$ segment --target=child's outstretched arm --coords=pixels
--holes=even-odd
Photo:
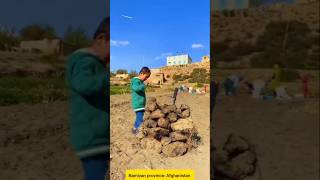
[[[84,58],[80,60],[78,60],[78,61],[74,67],[73,66],[71,77],[71,86],[79,93],[86,96],[102,92],[107,83],[107,73],[99,74],[98,76],[95,72],[96,67],[95,63],[92,59],[88,58]]]

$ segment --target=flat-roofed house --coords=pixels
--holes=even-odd
[[[44,39],[42,40],[25,41],[21,41],[20,45],[20,49],[26,51],[32,52],[33,51],[38,51],[39,53],[48,54],[55,54],[59,55],[63,54],[63,43],[61,40],[57,39]]]

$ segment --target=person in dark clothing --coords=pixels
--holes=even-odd
[[[230,95],[234,95],[236,94],[235,89],[234,83],[230,78],[226,78],[223,84],[224,85],[225,93],[228,97]]]
[[[176,99],[178,92],[179,89],[176,87],[174,91],[174,93],[172,97],[173,105],[175,104],[176,100]]]
[[[80,160],[81,160],[84,171],[85,180],[104,180],[109,168],[109,142],[110,137],[109,100],[109,72],[106,70],[109,69],[110,58],[109,46],[110,42],[109,33],[109,18],[106,18],[101,22],[94,35],[93,43],[89,47],[78,50],[69,56],[66,69],[66,78],[70,93],[70,137],[72,146]]]

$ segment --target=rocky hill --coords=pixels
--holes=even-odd
[[[275,4],[271,6],[255,8],[252,8],[244,10],[215,11],[211,11],[211,40],[215,42],[227,40],[228,41],[249,41],[254,42],[259,35],[263,32],[266,26],[269,22],[276,21],[286,21],[295,20],[306,23],[309,27],[314,33],[319,33],[319,0],[301,0],[294,4]]]
[[[194,69],[198,68],[205,69],[207,72],[208,74],[210,71],[210,62],[198,62],[194,63],[185,65],[175,66],[165,66],[160,68],[160,72],[163,73],[166,80],[167,81],[171,82],[172,80],[173,75],[190,75]]]
[[[319,56],[320,51],[319,40],[320,34],[319,21],[320,9],[319,11],[320,0],[300,0],[293,4],[275,4],[268,6],[238,10],[211,11],[211,55],[218,67],[227,68],[253,68],[269,68],[274,64],[279,64],[284,67],[303,69],[318,69],[320,61]]]

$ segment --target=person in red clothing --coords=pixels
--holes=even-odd
[[[313,77],[309,74],[310,73],[306,74],[301,77],[302,83],[302,89],[304,97],[305,98],[309,97],[309,85],[310,79]]]
[[[204,92],[207,93],[207,90],[208,86],[206,85],[204,85]]]

